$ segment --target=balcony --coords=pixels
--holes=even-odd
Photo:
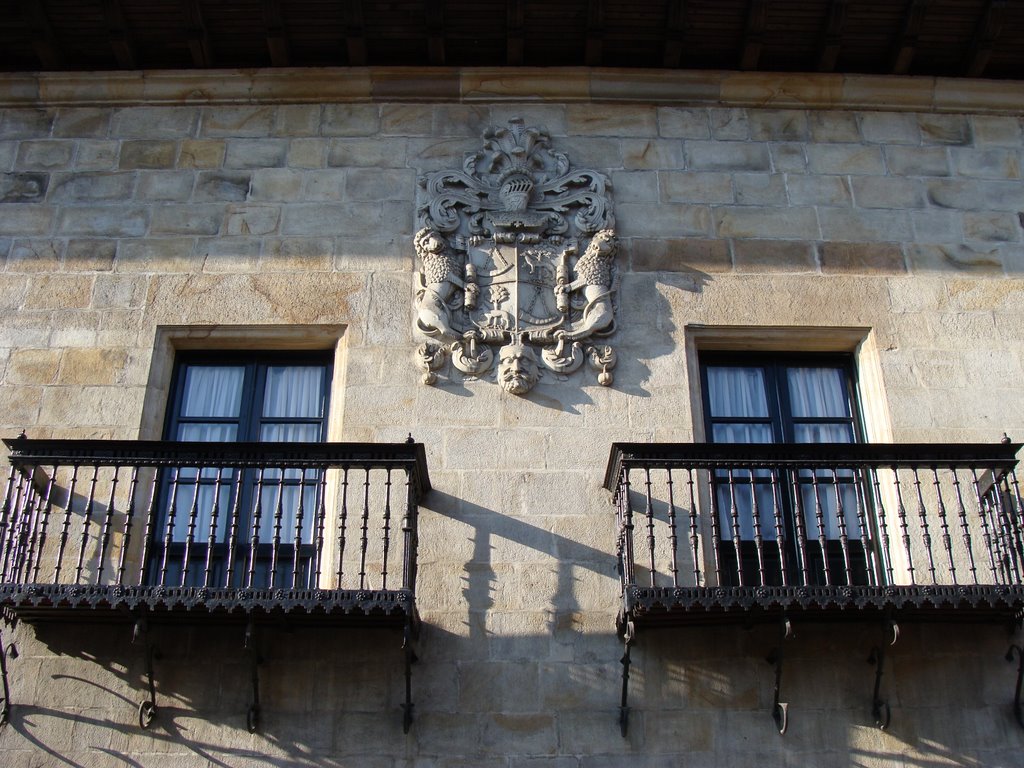
[[[0,608],[25,621],[76,621],[118,620],[134,622],[136,640],[144,645],[147,628],[158,623],[245,623],[247,649],[256,625],[386,627],[403,630],[407,672],[412,659],[411,643],[418,625],[415,601],[418,502],[430,488],[423,444],[217,443],[20,439],[6,440],[11,466],[0,521]],[[152,720],[156,706],[151,694],[147,714],[140,711],[140,725]],[[258,691],[254,690],[254,710],[248,715],[251,729],[258,711]],[[412,717],[407,685],[406,728]]]
[[[626,647],[620,722],[625,734],[631,642],[645,629],[775,621],[780,623],[780,645],[769,654],[776,667],[776,695],[772,713],[781,732],[786,728],[786,706],[779,701],[783,640],[791,635],[791,621],[880,621],[888,639],[871,652],[877,668],[873,709],[880,726],[889,721],[878,691],[885,645],[896,641],[899,621],[1019,622],[1024,606],[1024,507],[1015,470],[1020,443],[992,445],[852,444],[613,444],[604,480],[616,509],[618,556],[622,599],[619,620]]]

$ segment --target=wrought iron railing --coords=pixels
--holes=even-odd
[[[21,609],[93,607],[231,610],[257,607],[326,613],[411,616],[417,569],[417,503],[430,486],[422,444],[191,443],[163,442],[34,440],[23,438],[6,441],[11,465],[0,515],[0,605]]]
[[[681,611],[702,613],[794,605],[824,608],[902,606],[1018,607],[1024,594],[1024,507],[1015,468],[1019,443],[990,445],[850,444],[782,445],[697,444],[614,444],[605,479],[617,509],[618,551],[625,609],[631,618],[654,618]]]

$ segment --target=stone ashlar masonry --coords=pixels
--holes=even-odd
[[[130,94],[102,103],[74,97],[119,83],[66,77],[43,94],[24,95],[13,77],[0,119],[0,433],[63,438],[158,438],[164,381],[151,373],[159,327],[343,327],[342,382],[331,405],[344,440],[401,440],[410,432],[426,445],[434,489],[422,508],[418,600],[424,624],[414,676],[415,725],[401,734],[401,653],[392,635],[269,631],[263,638],[262,733],[247,733],[248,666],[235,630],[161,629],[157,679],[162,718],[147,732],[134,724],[145,668],[127,628],[18,627],[10,633],[22,655],[10,665],[15,716],[0,733],[5,765],[236,765],[296,764],[399,768],[577,768],[782,765],[1014,765],[1024,736],[1009,714],[1014,669],[1001,659],[1009,639],[1002,628],[906,627],[890,656],[884,684],[894,708],[890,731],[875,729],[869,707],[874,668],[863,662],[879,628],[802,626],[786,652],[791,731],[780,739],[768,715],[774,679],[763,655],[775,642],[775,627],[704,629],[645,637],[634,651],[630,736],[621,739],[617,723],[621,645],[613,629],[618,602],[613,513],[601,481],[611,441],[700,439],[691,329],[698,326],[863,328],[862,356],[879,371],[869,398],[873,440],[987,441],[1024,436],[1024,122],[1011,85],[957,83],[964,104],[983,91],[989,107],[957,113],[955,100],[899,100],[899,81],[881,79],[855,97],[760,108],[754,98],[694,97],[691,103],[612,103],[574,93],[575,75],[566,72],[564,92],[548,80],[543,95],[457,101],[443,90],[433,98],[314,103],[312,93],[239,105],[197,95],[166,106]],[[583,375],[545,379],[525,398],[506,396],[493,381],[464,381],[448,370],[435,387],[422,386],[411,358],[417,174],[458,165],[486,128],[515,116],[549,129],[556,150],[611,177],[620,239],[619,360],[613,388],[601,388]],[[232,89],[248,74],[182,75],[181,88]],[[779,343],[806,349],[806,333],[782,330]],[[760,78],[762,87],[783,93],[793,78]]]

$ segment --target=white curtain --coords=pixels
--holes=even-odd
[[[192,365],[187,368],[182,413],[183,417],[237,418],[240,411],[242,390],[245,368],[238,366],[212,366]]]
[[[322,366],[272,366],[267,368],[263,413],[265,417],[284,418],[318,418],[322,416],[323,402],[322,383],[324,370]]]

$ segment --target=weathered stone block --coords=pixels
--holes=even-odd
[[[263,137],[271,135],[277,108],[268,106],[240,106],[236,107],[204,108],[200,135],[204,137]]]
[[[908,213],[902,210],[856,210],[840,208],[821,208],[820,213],[821,235],[826,240],[855,241],[886,241],[893,242],[909,240],[912,234]]]
[[[742,205],[784,205],[788,202],[787,197],[784,176],[780,174],[737,173],[732,176],[735,193],[735,203]]]
[[[819,246],[822,273],[864,274],[897,274],[906,272],[906,264],[900,246],[894,244],[834,242],[826,242]]]
[[[284,165],[288,147],[288,141],[284,139],[228,139],[224,167],[246,169],[282,167]]]
[[[70,271],[108,271],[112,269],[116,250],[116,242],[111,240],[83,240],[71,239],[68,243],[64,258],[64,267]]]
[[[947,151],[943,148],[931,147],[913,147],[891,146],[885,148],[885,158],[890,173],[902,176],[932,176],[943,177],[950,175]]]
[[[72,156],[73,143],[68,141],[46,140],[31,140],[20,142],[15,166],[15,170],[47,170],[68,167]]]
[[[814,208],[758,208],[724,207],[713,210],[717,234],[723,237],[802,239],[815,240],[819,238],[819,228]]]
[[[226,234],[231,235],[266,235],[275,233],[280,217],[280,210],[279,206],[261,205],[249,205],[243,206],[233,205],[228,207],[226,217]]]
[[[188,169],[216,168],[222,165],[226,150],[226,144],[225,140],[201,139],[189,139],[181,142],[178,160],[178,167]]]
[[[249,196],[252,201],[265,202],[274,202],[278,201],[291,202],[299,198],[303,176],[300,172],[290,169],[261,169],[252,172],[251,188]]]
[[[377,133],[380,127],[380,108],[374,104],[335,104],[326,106],[322,109],[320,132],[321,136],[372,136]]]
[[[198,107],[168,107],[131,107],[118,110],[114,113],[110,131],[110,137],[164,139],[179,139],[194,136],[199,122],[200,111]]]
[[[259,270],[261,258],[261,242],[258,237],[237,236],[233,237],[220,237],[201,241],[197,246],[195,253],[195,260],[202,263],[202,271],[208,273],[251,273]]]
[[[148,286],[148,278],[140,275],[103,274],[97,276],[93,291],[92,307],[98,309],[139,307],[143,305],[147,294]]]
[[[151,272],[158,275],[162,273],[191,272],[197,270],[197,260],[192,257],[193,238],[150,238],[140,241],[126,241],[118,244],[115,268],[117,272]]]
[[[201,171],[198,175],[193,199],[197,202],[218,201],[243,201],[248,197],[252,180],[252,174],[244,171]]]
[[[10,249],[7,262],[6,271],[11,272],[54,272],[59,270],[65,243],[59,240],[19,240],[14,242]]]
[[[11,203],[3,206],[2,213],[0,217],[0,235],[29,236],[46,235],[51,229],[55,212],[54,208],[40,204],[26,203]]]
[[[60,349],[13,349],[7,364],[4,380],[6,384],[33,385],[46,385],[54,382],[58,371],[61,354]]]
[[[806,242],[779,240],[735,240],[733,244],[733,258],[735,270],[741,272],[817,272],[818,266],[813,246]]]
[[[813,173],[828,174],[865,174],[884,175],[884,166],[880,147],[852,144],[825,144],[817,145],[811,144],[806,149],[809,170]]]
[[[80,138],[102,138],[106,136],[111,122],[112,111],[108,108],[98,107],[68,107],[59,109],[53,128],[53,137]]]
[[[865,112],[860,114],[861,134],[865,142],[891,144],[919,144],[921,139],[919,126],[915,115],[892,112]]]
[[[855,113],[849,112],[826,110],[817,110],[809,112],[808,123],[812,140],[821,143],[844,142],[857,142],[861,140],[860,132]]]
[[[748,121],[751,139],[758,140],[793,141],[805,141],[808,136],[808,126],[806,113],[798,110],[749,110],[748,115]]]
[[[566,108],[567,130],[570,135],[653,137],[657,135],[657,115],[654,107],[643,105],[606,105],[597,111],[590,105],[571,104]]]
[[[658,174],[661,184],[661,197],[666,202],[697,202],[709,204],[734,202],[732,178],[728,173],[667,171]]]
[[[984,203],[978,183],[973,181],[948,179],[926,182],[925,189],[928,201],[932,205],[944,208],[967,210],[975,210],[983,207]]]
[[[1024,139],[1024,123],[1019,116],[1003,116],[973,115],[971,119],[974,142],[977,147],[999,146],[1012,147],[1019,147]]]
[[[286,161],[287,166],[291,168],[303,168],[316,169],[323,168],[326,164],[329,143],[327,139],[312,138],[292,139],[289,143]]]
[[[482,107],[462,106],[461,115],[467,122],[456,120],[454,111],[457,107],[447,107],[445,119],[448,123],[447,130],[442,130],[436,133],[432,131],[435,114],[435,107],[428,104],[387,104],[380,107],[380,134],[391,136],[412,136],[453,135],[450,129],[455,128],[454,135],[466,135],[479,136],[484,126],[476,131],[466,130],[468,123],[474,122],[473,118],[486,120],[487,109]],[[458,130],[460,121],[464,130]]]
[[[317,104],[295,104],[278,106],[273,133],[277,136],[290,137],[312,137],[318,135],[321,121],[321,106]]]
[[[964,245],[929,245],[916,244],[907,246],[906,251],[912,272],[946,272],[996,276],[1003,274],[1003,265],[997,249],[990,247],[975,247]]]
[[[69,207],[61,209],[56,228],[60,234],[72,235],[140,237],[146,233],[148,222],[148,210],[143,207],[109,206],[86,206],[74,208]]]
[[[746,140],[750,138],[749,124],[747,110],[740,108],[713,108],[708,111],[712,135],[714,139],[727,141],[736,140]]]
[[[688,109],[672,107],[662,107],[657,110],[659,130],[659,135],[666,138],[703,139],[709,139],[711,134],[707,109]]]
[[[127,363],[127,350],[105,349],[66,349],[63,353],[57,383],[69,385],[109,385],[117,382],[121,371]]]
[[[119,142],[112,140],[80,140],[78,144],[78,149],[75,159],[74,168],[81,171],[100,170],[116,170],[120,146]]]
[[[960,145],[966,145],[972,143],[971,125],[966,115],[931,114],[922,114],[917,116],[923,144]]]
[[[50,175],[45,173],[0,173],[0,203],[30,203],[40,201],[45,197],[49,183]]]
[[[995,212],[968,212],[963,215],[963,232],[965,239],[992,242],[1019,242],[1021,238],[1022,223],[1019,215],[1011,213]]]
[[[803,174],[806,170],[807,164],[803,143],[790,143],[770,142],[769,147],[773,169],[778,172]]]
[[[1012,150],[995,148],[991,149],[954,148],[952,157],[955,170],[961,175],[975,178],[996,179],[1020,179],[1020,159],[1018,153]]]
[[[138,174],[138,180],[135,193],[136,200],[153,201],[185,202],[191,197],[195,180],[194,174],[189,171],[143,171]]]
[[[142,168],[155,169],[174,168],[177,150],[177,143],[169,140],[133,140],[122,142],[119,163],[119,167],[123,170],[128,170]]]
[[[924,193],[921,184],[914,180],[883,177],[853,177],[852,184],[855,206],[866,208],[914,209],[924,207]]]
[[[960,241],[963,236],[961,221],[962,217],[959,212],[947,209],[911,211],[911,221],[913,228],[915,241],[923,243],[947,243]]]
[[[332,139],[328,156],[328,165],[334,167],[360,166],[365,167],[388,167],[397,168],[406,166],[407,140],[403,138],[395,138],[384,141],[379,139]],[[449,159],[451,154],[444,153]]]
[[[768,146],[763,143],[751,143],[689,140],[685,142],[686,168],[697,170],[748,171],[769,171],[771,166]]]
[[[692,235],[711,235],[711,218],[709,209],[705,206],[666,203],[655,207],[638,203],[621,203],[616,207],[617,219],[619,223],[619,234],[623,237],[646,237]]]
[[[696,238],[661,238],[659,239],[632,239],[629,244],[630,261],[632,270],[638,272],[653,272],[657,271],[678,272],[706,271],[711,272],[723,272],[731,270],[732,266],[728,243],[726,240]]]
[[[409,170],[368,169],[353,169],[345,172],[345,191],[347,199],[368,201],[383,200],[406,200],[414,196],[416,185],[415,171]]]
[[[7,108],[0,115],[0,138],[21,138],[36,139],[49,136],[57,113],[56,110],[45,109]]]
[[[53,274],[31,277],[24,303],[24,309],[72,309],[85,308],[90,305],[94,279],[93,275],[70,275]]]
[[[852,204],[852,197],[847,177],[841,176],[835,176],[790,175],[785,178],[790,202],[795,205],[842,206],[848,206]]]
[[[154,235],[171,234],[211,235],[217,233],[220,229],[223,216],[223,208],[218,205],[162,205],[155,209],[152,220],[151,231]]]
[[[644,171],[616,171],[611,174],[612,185],[617,197],[630,200],[656,202],[659,198],[659,173]]]
[[[635,140],[623,139],[621,143],[622,159],[623,167],[627,169],[660,169],[683,168],[682,142],[649,139],[651,140]]]
[[[71,203],[90,201],[126,201],[131,198],[136,180],[136,175],[132,173],[114,173],[99,172],[95,173],[65,173],[53,174],[51,183],[50,198],[52,202]]]

